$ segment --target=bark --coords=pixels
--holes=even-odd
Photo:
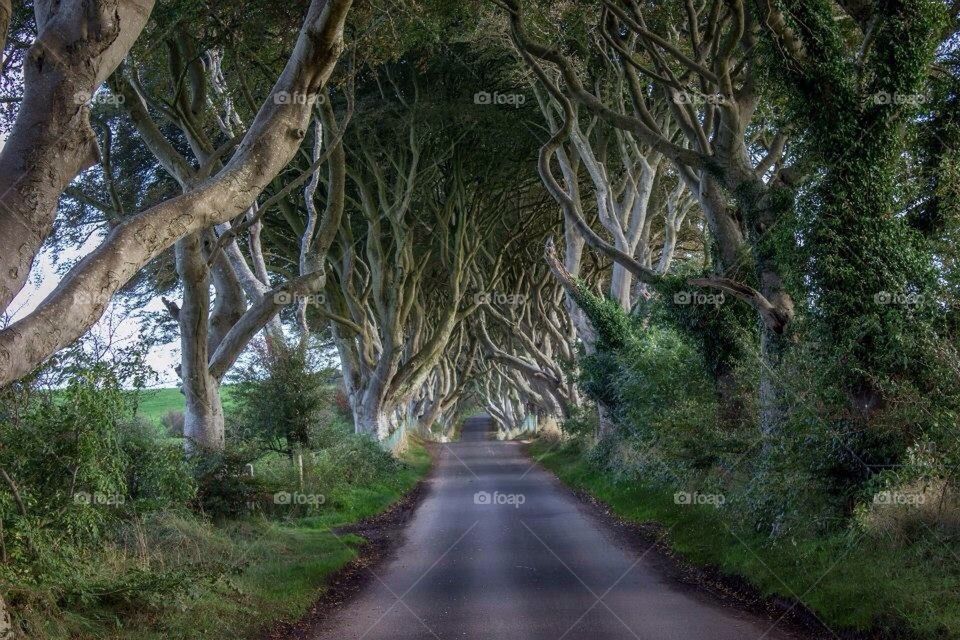
[[[233,264],[222,253],[215,258],[211,271],[213,285],[217,295],[209,319],[209,350],[215,350],[230,330],[242,317],[246,308],[244,292]],[[203,235],[203,249],[209,249],[214,241],[214,234],[209,228]],[[209,259],[205,250],[204,259]]]
[[[343,48],[343,25],[352,0],[313,0],[290,60],[233,156],[221,171],[192,190],[149,209],[112,229],[101,245],[74,267],[34,312],[0,332],[0,387],[22,377],[53,353],[74,341],[99,319],[111,297],[145,265],[180,238],[232,219],[248,210],[265,187],[292,158],[304,138],[316,96],[326,83]],[[279,92],[311,97],[307,101],[274,99]],[[24,237],[19,230],[11,237]],[[45,190],[58,192],[57,186]],[[2,154],[6,158],[9,147]]]
[[[9,27],[12,15],[12,9],[11,0],[0,0],[0,51],[4,51],[8,35]]]
[[[222,450],[225,440],[223,407],[220,398],[218,381],[210,374],[208,366],[208,328],[210,308],[210,287],[209,274],[202,250],[200,234],[194,233],[179,241],[176,246],[177,269],[183,284],[183,303],[178,314],[181,338],[181,368],[182,390],[186,401],[184,433],[188,450]]]
[[[62,2],[47,0],[34,3],[38,35],[28,51],[24,63],[24,95],[14,126],[0,153],[0,309],[5,309],[25,284],[35,257],[53,227],[59,197],[70,182],[84,169],[95,163],[99,156],[96,138],[89,121],[88,99],[120,63],[140,34],[153,8],[154,0],[116,0],[92,4],[83,0],[66,0]]]
[[[11,619],[2,595],[0,595],[0,640],[14,640],[15,637]]]
[[[209,361],[210,374],[219,381],[223,378],[256,334],[262,330],[278,313],[292,299],[306,296],[317,290],[317,284],[323,276],[320,272],[313,272],[303,277],[297,278],[274,289],[269,290],[238,319],[219,343]]]
[[[388,414],[381,401],[373,394],[364,394],[357,399],[353,409],[356,433],[367,435],[381,441],[387,438],[390,434],[391,422]]]

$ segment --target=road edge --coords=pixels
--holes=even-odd
[[[587,491],[567,484],[551,469],[542,464],[530,451],[530,441],[520,441],[522,453],[536,466],[576,498],[585,513],[605,526],[616,539],[638,553],[645,553],[653,544],[658,567],[670,577],[685,586],[694,589],[727,605],[731,605],[753,614],[781,620],[777,624],[786,623],[786,630],[816,640],[824,639],[843,640],[908,640],[910,636],[896,635],[881,630],[863,631],[844,629],[835,631],[820,622],[815,612],[801,602],[791,598],[764,595],[744,577],[724,572],[718,567],[697,565],[687,560],[664,543],[664,526],[654,522],[642,523],[628,520],[616,514],[609,505]]]
[[[403,532],[416,510],[429,493],[429,482],[435,474],[438,453],[433,443],[423,443],[431,459],[429,469],[406,494],[380,513],[355,523],[336,528],[334,533],[359,535],[367,540],[359,547],[357,556],[328,577],[321,593],[306,612],[296,622],[278,621],[270,625],[257,637],[261,640],[308,640],[314,637],[322,625],[337,611],[354,599],[371,580],[372,576],[371,570],[390,558],[392,552],[402,544],[405,535],[388,535],[392,532]]]

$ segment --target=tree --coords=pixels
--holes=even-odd
[[[0,386],[27,373],[49,355],[74,340],[94,323],[113,294],[135,275],[137,271],[180,238],[235,218],[251,208],[260,192],[291,159],[305,136],[317,94],[327,82],[343,46],[343,27],[351,1],[321,1],[311,3],[298,38],[285,69],[230,158],[220,170],[185,193],[154,206],[114,227],[97,249],[72,269],[53,293],[32,313],[0,333]],[[55,90],[75,89],[83,78],[76,72],[63,71],[65,79]],[[65,186],[57,182],[42,189],[42,198],[57,198]],[[26,130],[36,114],[23,110],[15,128]],[[0,168],[8,156],[14,156],[16,147],[6,146],[0,156]],[[74,128],[82,132],[87,119],[84,107],[77,107],[83,121]],[[28,229],[22,228],[6,237],[27,239]],[[61,114],[53,112],[40,128],[52,126]],[[280,100],[277,96],[304,96],[303,100]],[[81,51],[66,60],[81,61],[85,52]],[[58,163],[56,153],[45,159],[46,163]],[[7,179],[18,180],[22,177],[12,170]],[[50,233],[46,223],[40,236],[44,238]],[[124,30],[125,38],[114,42],[127,43],[130,33]],[[28,93],[35,81],[27,78]],[[213,436],[209,443],[215,446],[219,437]],[[91,78],[102,81],[106,73]],[[121,29],[130,22],[121,20]]]

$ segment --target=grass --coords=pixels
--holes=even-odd
[[[139,399],[137,415],[159,424],[162,417],[170,411],[183,411],[185,407],[184,397],[178,388],[160,388],[142,391]],[[224,385],[221,389],[222,400],[226,409],[232,405],[231,390],[231,385]]]
[[[619,516],[633,522],[662,524],[669,532],[663,541],[682,557],[696,565],[715,567],[727,574],[743,577],[762,593],[800,600],[832,629],[882,630],[897,638],[947,639],[960,637],[960,549],[927,531],[908,546],[896,548],[852,532],[816,539],[791,539],[772,544],[768,539],[745,534],[730,527],[722,512],[710,506],[677,505],[671,489],[633,484],[616,484],[586,462],[578,451],[571,448],[557,448],[543,440],[532,444],[531,453],[570,487],[584,490],[605,503]]]
[[[252,532],[241,528],[231,533],[231,540],[244,546],[245,561],[242,570],[226,582],[209,586],[185,609],[170,611],[152,624],[149,630],[139,629],[130,621],[125,630],[104,637],[119,640],[154,640],[202,638],[212,640],[256,637],[268,621],[294,621],[303,615],[322,592],[327,578],[356,557],[364,540],[356,536],[333,534],[332,528],[352,523],[380,513],[405,495],[429,470],[430,458],[422,443],[414,441],[403,456],[407,466],[389,480],[366,486],[350,486],[340,489],[327,499],[332,508],[319,515],[284,524],[267,523]]]
[[[320,516],[307,517],[288,523],[265,523],[251,531],[241,527],[231,533],[231,539],[245,548],[243,568],[228,581],[210,585],[188,607],[169,612],[154,623],[151,630],[138,629],[132,623],[123,631],[105,637],[118,640],[153,640],[202,638],[212,640],[256,637],[268,621],[294,621],[303,615],[323,591],[327,578],[358,555],[364,539],[351,535],[339,535],[330,531],[336,527],[353,523],[382,512],[410,491],[430,468],[430,456],[421,442],[413,441],[401,458],[408,464],[388,479],[371,485],[350,485],[338,488],[328,499],[328,507]]]
[[[9,600],[18,604],[18,616],[27,622],[31,638],[46,640],[231,640],[261,637],[264,630],[278,622],[296,622],[322,594],[329,576],[358,556],[364,540],[358,536],[336,534],[332,529],[379,514],[407,494],[426,473],[432,461],[423,443],[412,437],[408,448],[400,457],[405,464],[368,476],[378,479],[350,481],[345,473],[329,485],[327,500],[316,515],[275,519],[260,517],[215,523],[186,512],[157,512],[127,524],[121,538],[135,543],[112,543],[90,556],[91,576],[131,576],[137,567],[145,569],[147,578],[185,571],[187,591],[178,588],[158,601],[140,602],[143,590],[133,587],[131,603],[98,595],[99,604],[62,606],[53,602],[56,592],[40,591],[23,584],[8,590]],[[267,461],[267,465],[279,467],[279,460]]]
[[[212,549],[228,543],[232,548],[234,568],[221,579],[198,584],[189,598],[172,601],[169,606],[147,614],[129,613],[113,623],[121,626],[110,630],[109,618],[101,618],[99,627],[85,634],[70,635],[79,640],[136,640],[256,638],[273,621],[294,621],[304,614],[322,592],[325,579],[356,556],[363,540],[356,536],[336,536],[328,530],[315,529],[305,525],[263,522],[222,530],[204,531],[194,542],[200,549]],[[388,505],[387,496],[383,496],[383,507]]]

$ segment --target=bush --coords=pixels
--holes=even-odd
[[[202,451],[194,454],[190,459],[197,485],[197,489],[192,505],[195,510],[214,518],[236,517],[257,510],[266,500],[269,489],[265,484],[253,471],[253,464],[263,453],[258,449],[249,445],[245,446],[229,445],[225,450],[218,452]]]
[[[0,467],[11,481],[0,478],[0,549],[0,591],[14,616],[14,626],[24,638],[92,637],[123,619],[124,630],[166,619],[167,612],[191,609],[193,597],[214,595],[233,602],[233,575],[226,584],[223,576],[244,571],[249,547],[265,537],[273,540],[263,547],[261,564],[272,569],[283,564],[292,536],[278,535],[278,526],[250,513],[293,518],[317,516],[316,522],[343,522],[368,515],[381,507],[383,497],[405,489],[412,475],[373,440],[353,434],[351,426],[331,404],[332,387],[322,383],[323,396],[314,398],[307,444],[315,449],[300,449],[302,441],[290,438],[304,457],[303,481],[287,453],[265,452],[263,435],[241,444],[231,442],[224,452],[184,457],[182,446],[164,433],[180,419],[179,412],[167,414],[165,429],[133,416],[136,394],[121,386],[117,369],[101,364],[73,368],[67,386],[51,390],[23,383],[4,390],[0,412]],[[323,495],[325,500],[316,504],[280,505],[273,498],[280,491]],[[248,593],[235,596],[246,608]],[[270,381],[279,394],[281,377]],[[326,377],[315,373],[312,381],[323,382]]]
[[[296,449],[307,449],[326,438],[323,429],[335,419],[332,404],[333,390],[328,383],[329,373],[311,371],[306,355],[297,348],[276,345],[270,351],[262,343],[255,349],[253,362],[239,372],[234,392],[237,408],[230,417],[236,441],[255,440],[268,449],[292,456]]]
[[[136,418],[120,425],[119,431],[121,446],[129,462],[126,472],[126,494],[138,512],[158,510],[187,504],[195,495],[196,487],[185,459],[182,445],[163,439],[151,422],[142,418]]]
[[[135,394],[122,388],[115,367],[98,363],[74,368],[65,388],[20,387],[5,398],[5,412],[0,421],[0,466],[9,478],[0,492],[0,514],[4,563],[0,564],[0,584],[18,617],[18,625],[28,637],[49,637],[58,621],[32,614],[68,608],[115,607],[139,609],[161,603],[197,580],[188,570],[151,567],[143,555],[116,543],[115,534],[130,522],[156,510],[185,506],[195,490],[180,448],[168,443],[151,423],[133,418]]]
[[[0,423],[0,463],[19,488],[20,497],[29,516],[54,522],[59,532],[76,540],[97,538],[105,522],[116,515],[117,509],[111,508],[126,502],[126,473],[132,464],[122,445],[120,425],[132,416],[128,394],[122,390],[117,379],[108,368],[97,365],[77,374],[64,389],[36,395],[21,409],[17,420]],[[17,517],[8,504],[3,513],[7,531],[15,531],[17,527],[9,518]]]

